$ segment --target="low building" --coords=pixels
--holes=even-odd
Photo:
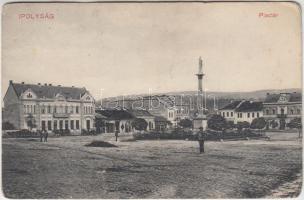
[[[165,131],[167,129],[171,122],[169,121],[165,118],[161,116],[155,116],[155,130],[158,131]]]
[[[270,128],[274,128],[285,129],[287,123],[289,123],[292,119],[297,118],[301,118],[302,106],[302,97],[301,93],[282,93],[278,94],[267,94],[265,101],[263,103],[263,110],[264,118],[269,122]],[[275,121],[278,126],[272,127],[274,123]]]
[[[233,101],[219,110],[220,115],[222,115],[227,121],[231,121],[235,124],[246,121],[246,122],[250,123],[254,120],[252,119],[258,118],[263,116],[263,103],[261,102],[243,100],[241,101]]]
[[[54,86],[51,84],[37,84],[15,83],[10,80],[9,86],[3,100],[4,101],[3,118],[3,122],[7,121],[15,126],[16,129],[30,129],[34,128],[40,130],[44,129],[49,131],[58,130],[68,130],[72,132],[79,133],[83,129],[89,130],[94,128],[94,122],[95,100],[86,88],[70,87],[65,87],[60,85]]]
[[[116,108],[123,108],[129,110],[146,110],[150,113],[155,116],[161,116],[165,118],[170,121],[173,126],[177,126],[178,120],[189,117],[190,113],[190,109],[189,106],[175,98],[167,95],[154,95],[150,96],[139,97],[131,99],[129,98],[125,98],[118,100],[103,101],[103,107],[111,109]]]
[[[263,104],[262,102],[246,101],[242,101],[237,107],[235,110],[235,119],[234,123],[242,122],[245,121],[250,123],[256,118],[263,117]]]
[[[219,114],[223,116],[227,121],[231,121],[235,123],[236,119],[235,117],[236,115],[235,110],[237,107],[242,101],[233,101],[231,102],[223,107],[224,108],[219,109]]]
[[[155,129],[155,116],[154,116],[146,110],[136,110],[132,109],[134,110],[128,110],[128,112],[132,114],[134,117],[135,118],[139,118],[143,119],[148,123],[147,130],[150,131]]]
[[[106,133],[114,133],[118,130],[118,133],[128,133],[132,131],[132,126],[131,124],[134,117],[132,114],[125,110],[121,109],[97,109],[95,110],[96,114],[96,129],[99,131],[103,131]]]

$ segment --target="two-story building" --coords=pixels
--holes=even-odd
[[[270,128],[274,128],[285,129],[287,123],[289,123],[292,119],[297,118],[301,118],[302,106],[302,95],[299,93],[290,93],[270,94],[268,93],[265,100],[263,104],[263,110],[264,118],[269,122]],[[275,123],[279,125],[275,127],[271,127],[273,123],[270,122],[277,122]]]
[[[80,133],[82,129],[91,130],[94,126],[95,100],[89,92],[85,88],[71,87],[65,87],[60,85],[54,86],[51,84],[37,84],[15,83],[10,80],[9,86],[3,100],[4,100],[3,120],[12,123],[16,129],[30,129],[35,128],[40,131],[44,129],[49,131],[58,130],[69,130],[74,133]]]

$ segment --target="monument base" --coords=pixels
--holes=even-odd
[[[200,130],[200,128],[203,128],[203,131],[205,131],[207,127],[207,118],[204,116],[200,117],[197,117],[193,119],[193,129],[195,132]]]

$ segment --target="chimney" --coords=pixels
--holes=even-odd
[[[12,84],[13,82],[13,80],[9,80],[9,84]]]
[[[58,87],[61,87],[61,85],[58,85]]]
[[[270,93],[267,92],[266,95],[268,96]]]
[[[47,83],[43,84],[46,86],[47,86]]]
[[[49,84],[49,86],[52,86],[52,84]]]
[[[38,85],[41,85],[41,83],[38,83]]]
[[[74,86],[71,87],[74,88]]]
[[[24,84],[26,82],[21,82],[21,84]]]

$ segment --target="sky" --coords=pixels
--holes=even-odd
[[[265,3],[261,2],[247,3],[241,3],[81,3],[25,3],[8,4],[3,7],[2,20],[2,96],[6,93],[9,81],[32,83],[51,83],[56,85],[84,87],[90,91],[96,99],[103,97],[154,92],[192,91],[197,89],[197,79],[195,75],[198,70],[198,58],[202,57],[204,64],[204,88],[210,91],[249,91],[267,89],[301,88],[301,19],[299,7],[295,3],[272,2]],[[268,13],[276,17],[265,17]],[[31,19],[24,16],[32,16]]]

